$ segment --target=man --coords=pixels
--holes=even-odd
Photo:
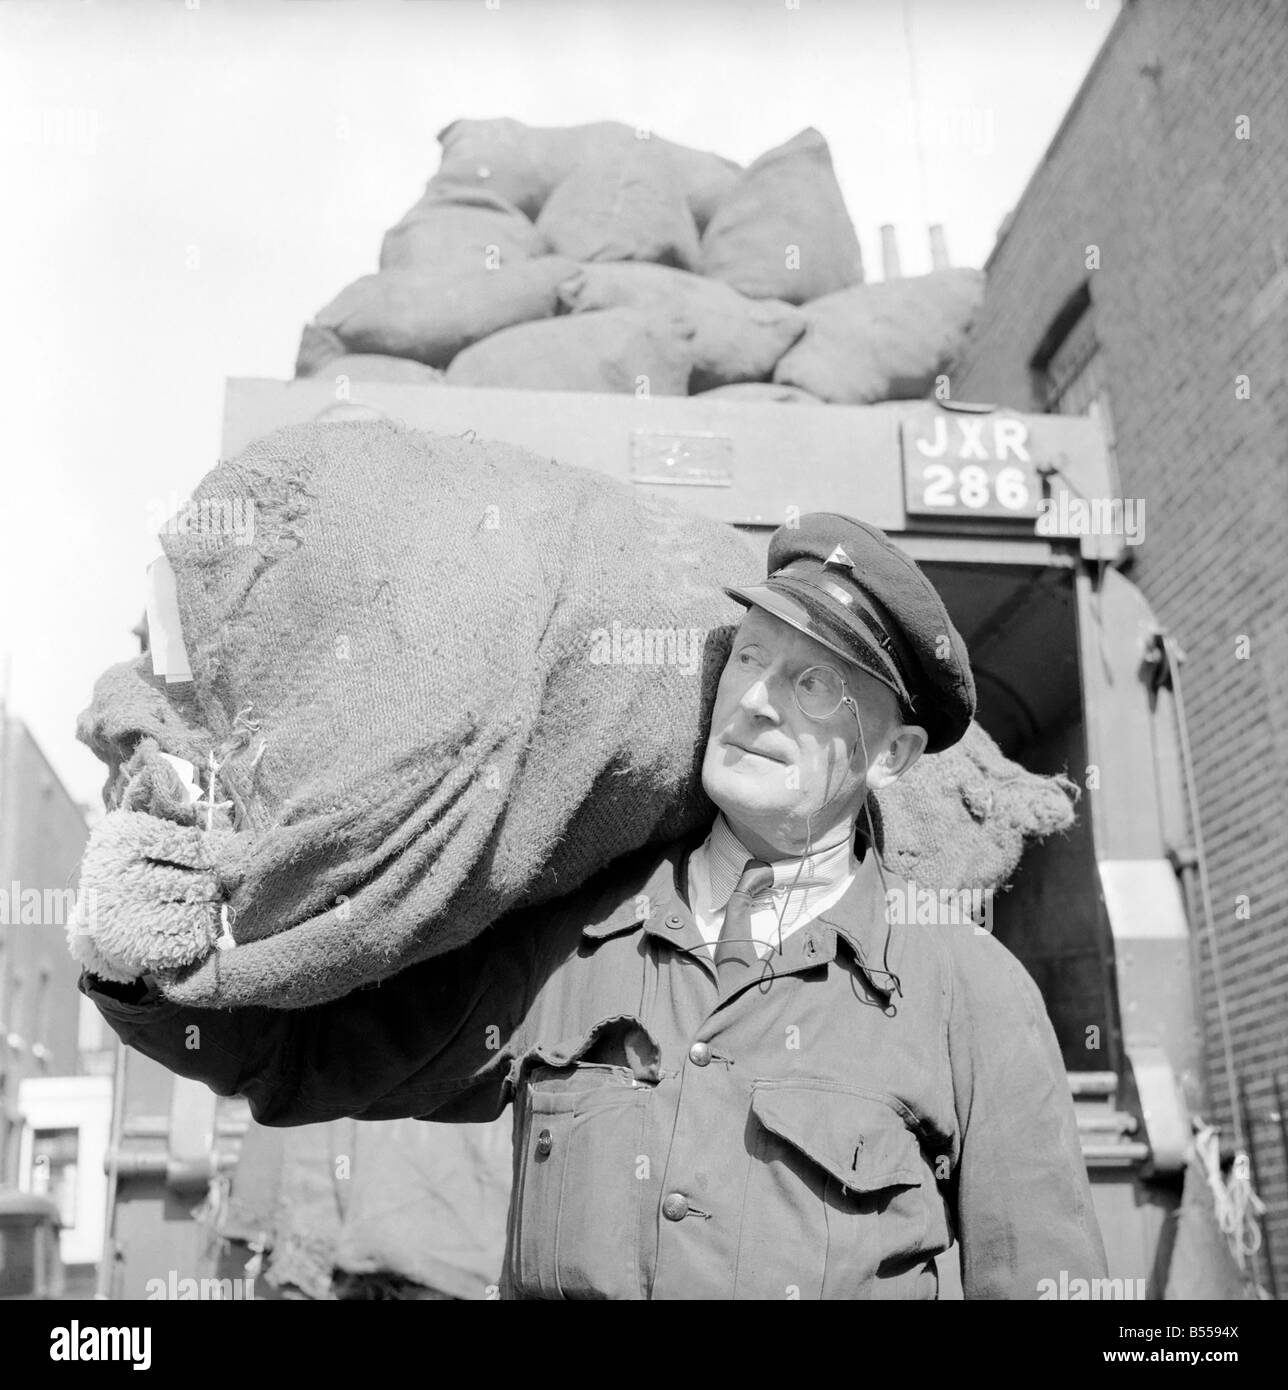
[[[260,1122],[289,1126],[339,1117],[486,1120],[515,1105],[515,1169],[503,1293],[534,1298],[935,1298],[935,1256],[960,1240],[965,1297],[1036,1298],[1041,1279],[1105,1274],[1061,1053],[1035,985],[1007,949],[970,925],[891,926],[865,798],[966,732],[976,703],[966,651],[938,596],[915,564],[872,526],[831,514],[813,514],[773,536],[766,583],[729,592],[747,607],[718,687],[702,777],[719,814],[705,840],[632,856],[557,905],[516,914],[470,946],[331,1004],[299,1012],[193,1010],[88,979],[81,984],[125,1042],[223,1094],[245,1094]]]

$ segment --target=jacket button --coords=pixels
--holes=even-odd
[[[707,1043],[699,1041],[694,1043],[689,1050],[689,1059],[695,1066],[705,1067],[711,1059],[711,1049]]]
[[[542,1129],[538,1134],[535,1147],[537,1155],[542,1158],[547,1157],[551,1152],[553,1145],[553,1140],[549,1129]]]
[[[676,914],[670,914],[665,919],[665,926],[669,929],[674,930],[678,930],[683,927],[684,923],[682,918]]]
[[[662,1207],[665,1218],[672,1221],[680,1221],[688,1214],[689,1206],[687,1199],[680,1193],[671,1193],[664,1200]]]

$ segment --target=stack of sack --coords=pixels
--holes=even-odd
[[[611,121],[570,128],[540,128],[498,119],[456,121],[439,134],[443,161],[420,199],[384,237],[377,271],[344,288],[303,331],[296,375],[531,389],[623,392],[638,395],[704,395],[780,403],[863,403],[924,397],[960,347],[983,295],[983,273],[962,268],[865,285],[860,250],[823,135],[808,128],[743,169],[730,161]]]
[[[601,474],[558,464],[507,444],[411,431],[382,420],[281,428],[207,474],[187,511],[191,524],[163,533],[191,677],[167,683],[143,657],[108,670],[77,732],[108,766],[107,815],[93,831],[81,869],[81,894],[69,934],[73,955],[98,976],[124,981],[149,971],[169,998],[197,1007],[303,1007],[331,999],[468,941],[510,912],[565,896],[619,856],[703,829],[714,815],[699,777],[714,693],[741,609],[723,587],[759,579],[763,566],[735,530]],[[1009,879],[1027,839],[1065,828],[1073,817],[1066,786],[1008,763],[978,727],[957,747],[923,760],[878,800],[881,850],[894,867],[942,889],[997,886]],[[170,759],[183,759],[206,775],[196,802]],[[220,525],[233,506],[255,524],[234,533]]]
[[[250,1124],[241,1141],[227,1202],[208,1211],[211,1235],[237,1251],[258,1273],[256,1295],[318,1299],[373,1296],[485,1299],[500,1281],[512,1168],[512,1127],[508,1115],[490,1123],[426,1124],[410,1119],[372,1123],[348,1119],[284,1128]]]

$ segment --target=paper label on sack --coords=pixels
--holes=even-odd
[[[146,607],[150,650],[154,675],[163,676],[168,683],[192,681],[192,671],[184,643],[178,606],[176,581],[168,557],[159,557],[148,566],[147,603]]]
[[[189,805],[202,801],[203,793],[197,779],[197,767],[189,761],[170,754],[161,753],[157,755],[173,768],[184,788],[186,800]],[[232,933],[228,904],[221,904],[220,916],[221,931],[216,943],[217,950],[226,950],[235,947],[237,943]]]
[[[171,754],[160,753],[159,757],[172,766],[186,792],[186,804],[192,804],[202,799],[202,791],[197,780],[197,768],[190,762]]]

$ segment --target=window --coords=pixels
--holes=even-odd
[[[1053,322],[1031,364],[1035,392],[1040,408],[1048,413],[1093,416],[1101,425],[1112,453],[1114,439],[1103,353],[1096,332],[1094,313],[1088,285],[1084,284],[1066,303]]]

